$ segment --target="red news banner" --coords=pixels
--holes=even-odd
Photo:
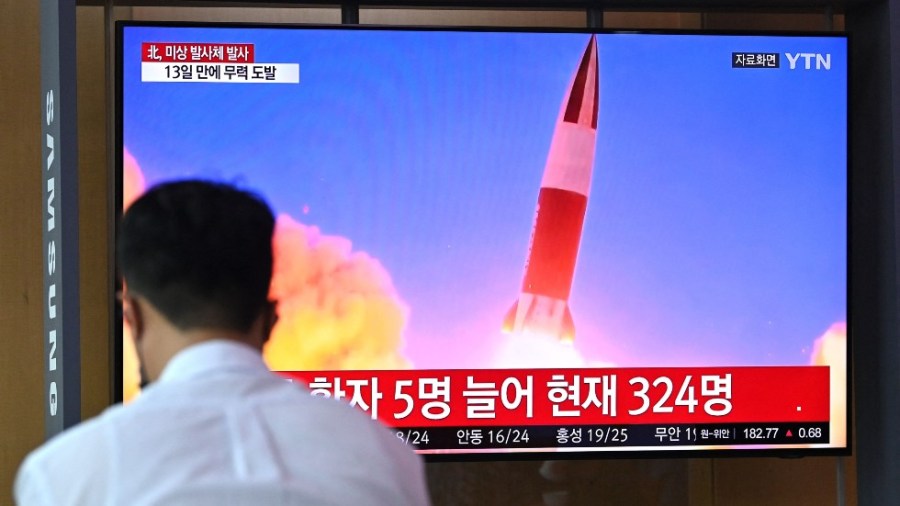
[[[598,425],[739,424],[777,422],[829,422],[829,368],[822,366],[750,367],[569,369],[341,371],[281,372],[283,376],[307,385],[313,395],[344,399],[392,427],[434,427],[557,426],[563,424]]]
[[[171,62],[186,63],[193,62],[216,63],[251,63],[255,61],[254,44],[236,43],[179,43],[145,42],[142,45],[142,62]]]

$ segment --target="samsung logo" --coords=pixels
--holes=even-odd
[[[52,373],[57,370],[57,359],[56,355],[57,343],[57,318],[56,295],[56,243],[55,239],[50,238],[47,247],[47,270],[49,282],[47,286],[47,311],[49,324],[48,329],[48,359],[47,364],[48,372]],[[55,159],[55,139],[49,131],[46,135],[46,146],[49,150],[46,161],[46,209],[47,215],[46,230],[48,234],[56,228],[55,197],[56,183],[55,178],[50,175]],[[48,386],[48,399],[51,416],[56,416],[58,407],[58,394],[56,380],[51,380]],[[45,110],[46,123],[48,127],[55,121],[54,93],[51,89],[46,95]]]

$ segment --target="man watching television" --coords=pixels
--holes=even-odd
[[[420,505],[429,503],[420,459],[384,427],[342,402],[309,395],[307,390],[269,372],[260,354],[276,320],[275,303],[267,299],[273,266],[272,238],[276,221],[267,204],[257,196],[225,184],[200,181],[181,181],[155,186],[132,204],[121,222],[117,243],[119,264],[124,281],[123,316],[131,329],[146,379],[152,383],[127,407],[117,406],[51,440],[28,456],[16,476],[15,497],[19,506],[42,505],[392,505]]]

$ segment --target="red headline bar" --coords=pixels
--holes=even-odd
[[[142,47],[142,62],[175,62],[179,63],[202,62],[235,63],[251,63],[255,62],[254,45],[243,43],[173,43],[143,42]]]
[[[343,398],[391,427],[587,424],[663,424],[778,422],[829,422],[829,369],[824,366],[798,366],[794,367],[755,367],[552,369],[350,371],[322,371],[280,372],[286,377],[306,384],[313,395]]]

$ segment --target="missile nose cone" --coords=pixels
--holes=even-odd
[[[569,94],[563,121],[588,126],[594,129],[597,128],[599,90],[598,61],[596,36],[592,35],[584,52]]]

